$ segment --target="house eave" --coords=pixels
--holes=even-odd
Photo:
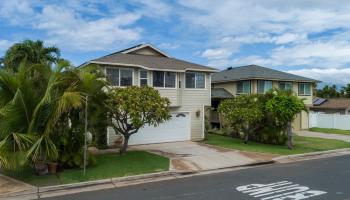
[[[246,78],[230,80],[214,81],[212,81],[213,84],[218,83],[234,82],[238,81],[251,80],[267,80],[278,81],[295,82],[303,82],[314,83],[318,83],[322,81],[314,80],[304,80],[288,79],[284,79],[268,78],[264,78],[252,77],[250,78]]]
[[[148,70],[166,71],[179,72],[195,71],[202,72],[210,72],[215,73],[213,72],[218,72],[218,70],[212,69],[201,69],[187,68],[183,70],[173,69],[167,69],[151,68],[141,65],[135,64],[117,63],[106,62],[96,61],[90,61],[80,66],[91,64],[111,65],[118,66],[136,67],[141,68]]]

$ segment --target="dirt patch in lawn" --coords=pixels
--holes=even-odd
[[[273,154],[264,153],[252,152],[240,151],[239,153],[247,157],[251,158],[255,160],[270,160],[276,157],[280,156],[281,155]]]

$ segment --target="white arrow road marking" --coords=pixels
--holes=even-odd
[[[302,186],[298,184],[293,184],[293,182],[285,181],[279,181],[281,182],[277,182],[268,184],[251,184],[237,187],[236,190],[249,195],[256,198],[263,197],[261,200],[298,200],[307,199],[316,196],[322,195],[328,193],[324,191],[314,190],[310,190],[310,188],[306,186]]]

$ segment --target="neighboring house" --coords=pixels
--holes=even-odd
[[[211,73],[218,71],[216,69],[188,62],[171,57],[162,51],[149,44],[142,44],[113,53],[90,61],[84,64],[94,63],[101,66],[105,71],[107,77],[113,85],[118,87],[137,86],[151,86],[158,90],[161,96],[169,98],[171,102],[170,109],[172,116],[170,121],[163,123],[156,127],[145,127],[139,130],[139,132],[131,136],[129,144],[140,144],[169,142],[189,140],[200,140],[204,138],[204,106],[211,106]],[[107,131],[107,141],[110,146],[117,139],[113,129],[109,127]]]
[[[228,93],[234,96],[242,94],[258,93],[262,94],[273,88],[278,88],[284,90],[291,90],[299,97],[305,99],[304,103],[308,106],[312,106],[313,90],[315,83],[320,81],[288,73],[256,65],[247,65],[249,66],[231,67],[225,70],[212,75],[212,105],[219,105],[220,100],[224,98],[222,95],[227,96]],[[306,129],[308,128],[308,113],[303,111],[303,112],[299,114],[293,123],[293,127],[295,130]],[[218,96],[214,95],[218,93]]]
[[[343,115],[346,114],[350,115],[350,98],[335,98],[325,99],[317,97],[313,99],[313,104],[310,108],[310,110],[311,112],[328,114],[339,114]]]

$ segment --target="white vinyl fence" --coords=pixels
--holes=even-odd
[[[309,124],[310,128],[315,127],[326,128],[330,128],[346,130],[350,130],[350,115],[330,114],[310,113],[309,116]]]

